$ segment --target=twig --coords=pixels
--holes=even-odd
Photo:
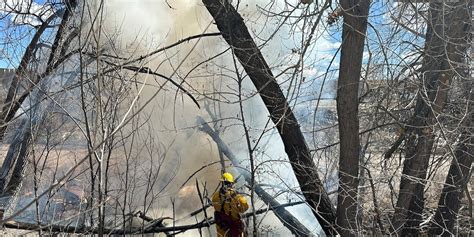
[[[410,28],[404,24],[394,17],[392,16],[390,16],[390,18],[403,28],[408,31],[414,34],[419,37],[424,38],[422,39],[426,39],[426,36],[425,35],[421,33],[416,31],[416,30]]]
[[[190,175],[186,181],[181,185],[179,189],[183,188],[189,180],[191,180],[193,176],[197,174],[199,172],[206,168],[208,168],[208,167],[216,164],[220,162],[221,161],[216,161],[211,163],[210,163],[203,166]]]
[[[135,72],[149,74],[157,76],[162,78],[170,82],[180,90],[190,97],[197,106],[199,108],[201,107],[193,95],[185,89],[179,84],[170,78],[162,74],[152,71],[150,68],[146,67],[128,66],[124,66],[123,68],[128,70],[135,71]]]
[[[368,176],[370,185],[372,190],[372,196],[374,205],[374,209],[376,213],[376,217],[377,223],[382,234],[384,234],[386,233],[383,225],[380,218],[381,216],[381,215],[378,204],[377,199],[375,192],[375,187],[372,176],[369,169],[367,167],[363,166],[362,166],[366,171]]]

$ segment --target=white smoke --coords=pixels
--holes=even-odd
[[[182,184],[196,170],[219,159],[217,148],[209,137],[195,129],[195,118],[198,114],[211,122],[212,119],[205,109],[199,109],[188,97],[177,92],[176,88],[168,83],[164,91],[159,92],[145,110],[150,117],[147,131],[154,135],[152,140],[160,145],[154,153],[144,154],[140,147],[135,150],[140,157],[156,156],[142,162],[142,170],[152,166],[158,159],[163,169],[160,174],[165,181],[173,180],[171,184],[164,182],[159,183],[156,188],[160,190],[164,186],[164,191],[156,196],[160,201],[151,208],[158,215],[171,215],[171,198],[176,201],[175,208],[180,216],[200,207],[195,186],[195,179],[199,180],[200,184],[206,183],[208,190],[212,193],[217,185],[220,172],[219,164],[212,165],[197,174],[181,189]],[[220,121],[221,136],[244,162],[242,166],[248,166],[248,153],[240,120],[238,102],[232,55],[228,53],[194,68],[201,62],[227,49],[227,44],[219,37],[207,37],[180,45],[150,59],[143,65],[168,76],[179,83],[184,81],[183,86],[199,99],[200,107],[208,107]],[[208,12],[199,0],[154,1],[140,0],[135,1],[109,0],[105,3],[105,26],[108,33],[118,35],[116,39],[122,51],[133,56],[142,55],[192,35],[217,31]],[[250,130],[252,139],[256,139],[261,132],[267,131],[256,153],[256,162],[260,165],[258,182],[299,191],[294,175],[287,161],[283,145],[274,129],[267,128],[268,113],[259,97],[254,95],[256,90],[247,78],[243,83],[244,111]],[[278,21],[263,16],[259,7],[268,7],[267,1],[249,1],[240,1],[239,10],[252,33],[259,36],[257,44],[263,43],[261,39],[271,36],[275,30],[279,30],[262,50],[275,75],[299,59],[292,50],[298,46],[298,36],[288,37],[291,28],[287,25],[278,26]],[[301,206],[288,209],[312,230],[317,231],[316,221],[307,207]],[[140,96],[141,101],[146,101],[154,96],[158,88],[165,83],[163,79],[144,76],[149,84]],[[304,71],[307,77],[318,75],[319,67],[310,64]],[[297,196],[289,194],[279,198],[280,202],[299,201]],[[317,39],[317,43],[333,48],[334,44],[322,37]],[[274,2],[271,10],[284,10],[285,6],[283,2]],[[268,218],[264,224],[282,227],[275,219]],[[311,54],[308,59],[312,62],[317,62],[317,54]],[[283,83],[284,88],[295,85],[290,83]],[[279,80],[283,82],[288,79],[284,74]],[[150,137],[146,136],[141,142],[149,141]],[[270,164],[268,160],[281,160]]]

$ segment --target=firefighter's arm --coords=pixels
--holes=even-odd
[[[237,204],[238,202],[237,206],[238,212],[241,213],[245,212],[249,207],[248,203],[247,202],[246,198],[241,195],[237,195],[236,200],[237,198]]]

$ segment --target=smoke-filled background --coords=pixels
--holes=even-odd
[[[93,208],[95,203],[87,202],[91,195],[90,188],[99,185],[98,177],[94,181],[88,168],[107,166],[102,172],[106,172],[100,188],[106,195],[101,199],[105,204],[106,226],[121,226],[113,217],[141,211],[154,218],[171,217],[176,221],[165,221],[166,225],[193,224],[197,219],[188,215],[203,206],[198,193],[198,185],[205,204],[217,188],[222,170],[219,160],[222,155],[211,137],[198,129],[197,116],[202,117],[216,130],[240,161],[239,169],[250,169],[249,154],[243,123],[244,117],[256,167],[256,181],[260,184],[281,203],[303,200],[293,172],[288,162],[283,145],[256,90],[240,65],[232,55],[232,51],[220,36],[209,36],[191,40],[139,61],[135,65],[164,75],[168,78],[124,70],[111,74],[100,74],[100,67],[109,66],[118,58],[128,60],[142,56],[191,36],[218,31],[205,7],[197,0],[152,1],[146,0],[129,1],[119,0],[86,3],[82,12],[100,12],[96,18],[76,20],[85,26],[79,40],[88,41],[92,31],[98,35],[93,48],[108,58],[103,62],[74,57],[61,68],[73,78],[78,75],[93,75],[98,84],[72,89],[56,98],[61,102],[49,106],[50,118],[65,122],[40,129],[45,134],[61,134],[59,138],[55,135],[51,139],[61,144],[61,152],[41,158],[50,142],[41,141],[37,149],[43,151],[36,162],[45,162],[48,171],[57,180],[90,151],[87,147],[99,146],[99,163],[85,163],[52,197],[62,192],[76,194],[81,197],[83,208]],[[321,29],[316,31],[315,44],[319,48],[302,58],[300,52],[306,32],[315,22],[298,21],[266,16],[267,11],[286,11],[291,4],[298,5],[298,0],[291,3],[259,1],[240,1],[237,7],[273,72],[303,125],[303,131],[316,128],[314,111],[309,109],[318,97],[333,98],[333,82],[329,81],[320,95],[323,77],[328,68],[334,66],[328,64],[334,49],[339,46]],[[285,236],[291,234],[270,211],[258,217],[261,231]],[[286,208],[314,233],[320,233],[320,228],[307,205]],[[90,129],[99,131],[95,136],[105,138],[119,126],[121,131],[114,134],[120,137],[109,144],[87,143],[84,138]],[[26,179],[18,209],[37,194],[24,192],[38,179],[36,175]],[[58,74],[45,82],[57,85],[57,89],[72,85],[72,80]],[[324,136],[305,131],[310,145],[326,142]],[[243,178],[239,178],[238,186],[250,202],[249,190]],[[56,214],[58,208],[45,200],[38,206]],[[295,16],[320,7],[314,4],[294,11]],[[227,170],[239,177],[238,169],[224,157]],[[332,164],[325,164],[320,171],[329,176],[324,178],[330,181]],[[257,199],[255,209],[265,208],[265,204]],[[303,61],[297,71],[291,69],[299,59]],[[69,214],[63,214],[52,221],[60,222]],[[34,211],[24,213],[22,218],[29,219]],[[116,121],[109,129],[103,121]],[[197,230],[184,232],[190,236],[198,234]],[[330,116],[324,111],[318,111],[317,116]],[[203,231],[204,236],[215,232],[212,227],[210,232]],[[208,208],[207,215],[212,217],[213,209]],[[182,90],[168,81],[178,82]],[[101,109],[108,105],[116,110]],[[95,214],[85,213],[83,219]],[[205,218],[201,212],[196,218]],[[240,82],[236,72],[243,78]],[[198,106],[190,96],[197,99]],[[84,127],[81,122],[91,124]]]
[[[224,169],[236,175],[238,190],[250,203],[252,184],[262,188],[282,204],[304,201],[280,139],[258,92],[230,47],[223,39],[207,10],[199,0],[143,0],[130,1],[108,0],[5,0],[0,3],[0,68],[0,98],[3,103],[0,115],[0,155],[3,159],[0,169],[0,211],[4,209],[2,222],[15,229],[30,229],[42,236],[42,231],[83,233],[153,231],[157,228],[188,225],[200,222],[213,215],[212,206],[205,212],[194,212],[209,203],[208,199],[218,187],[220,176]],[[436,20],[429,14],[444,16],[458,10],[467,15],[468,3],[418,1],[411,3],[384,1],[370,1],[368,17],[356,17],[368,27],[364,39],[351,48],[350,37],[341,45],[342,32],[348,29],[346,11],[335,1],[289,0],[256,1],[230,1],[237,9],[257,46],[262,53],[297,119],[327,194],[335,206],[336,200],[350,200],[357,212],[338,203],[337,227],[363,234],[382,235],[390,233],[393,223],[406,223],[405,210],[417,215],[417,220],[400,230],[417,232],[470,231],[471,212],[467,200],[444,198],[448,195],[468,196],[466,191],[451,193],[450,187],[467,188],[466,180],[453,186],[449,177],[459,171],[459,161],[468,169],[471,159],[457,159],[457,153],[469,145],[470,80],[453,66],[464,68],[470,63],[467,27],[461,27],[469,17]],[[339,120],[345,121],[341,113],[356,109],[358,128],[352,131],[354,142],[360,141],[359,156],[352,154],[349,159],[360,164],[339,168],[337,163],[348,164],[338,151],[356,147],[339,144]],[[271,210],[254,218],[247,218],[247,231],[252,233],[254,219],[261,234],[291,235]],[[357,94],[339,93],[340,99],[352,95],[351,105],[340,103],[336,114],[335,92],[341,59],[341,80],[348,67],[359,84]],[[320,234],[320,228],[307,205],[300,204],[286,208],[313,233]],[[358,174],[357,194],[345,195],[344,179],[337,180],[348,172],[348,167]],[[178,234],[212,236],[216,229],[212,227],[186,231]],[[267,206],[257,196],[248,213]],[[216,145],[219,136],[235,156],[222,154],[223,145]],[[439,112],[423,114],[438,106],[438,98],[447,99]],[[459,217],[444,217],[443,208],[451,208]],[[420,206],[414,198],[408,207],[405,196],[412,193],[419,198]],[[413,181],[410,177],[416,169],[427,170]],[[354,65],[345,60],[348,55],[360,55]],[[203,120],[217,135],[210,137],[204,129]],[[408,161],[412,154],[426,157],[418,162]],[[447,219],[460,226],[440,228]],[[355,225],[350,227],[343,223],[353,214]],[[422,116],[429,122],[422,128],[417,125]],[[248,173],[255,174],[255,183],[248,184]],[[404,182],[415,184],[404,191]],[[337,89],[345,88],[343,79]],[[363,56],[357,49],[364,47]],[[452,52],[458,60],[450,59]]]
[[[159,150],[152,154],[138,154],[141,159],[166,152],[163,156],[164,171],[157,182],[158,190],[169,181],[165,177],[173,177],[172,182],[159,197],[159,204],[152,209],[156,212],[165,215],[170,215],[170,198],[175,200],[175,209],[178,215],[184,215],[200,206],[194,180],[197,179],[201,184],[206,183],[209,195],[216,189],[221,170],[220,165],[215,163],[219,158],[219,152],[211,138],[196,128],[196,116],[202,116],[219,130],[221,138],[228,143],[232,150],[242,160],[242,167],[249,168],[248,160],[249,156],[241,120],[239,101],[242,100],[245,119],[253,142],[263,133],[263,137],[254,156],[258,165],[257,182],[277,188],[271,189],[275,195],[283,191],[278,198],[282,203],[302,198],[291,193],[299,190],[287,161],[283,145],[280,141],[275,129],[268,125],[268,113],[248,78],[244,78],[242,85],[242,92],[238,92],[238,83],[234,70],[246,76],[239,64],[235,64],[227,44],[219,37],[205,37],[165,51],[143,65],[167,75],[180,82],[197,97],[202,108],[197,108],[190,98],[171,86],[159,93],[145,109],[149,119],[146,126],[151,130],[153,141],[161,144],[165,151]],[[208,12],[200,1],[128,1],[106,1],[105,8],[105,27],[110,34],[116,34],[121,49],[132,54],[143,55],[159,47],[171,44],[189,36],[217,31]],[[263,40],[256,44],[262,44],[264,39],[270,39],[263,45],[262,52],[273,69],[276,75],[300,58],[293,51],[298,34],[290,35],[290,31],[299,31],[287,25],[278,26],[280,19],[270,19],[261,15],[262,7],[274,10],[283,10],[284,4],[275,2],[273,6],[267,7],[267,1],[242,1],[239,5],[239,11],[248,25],[251,32]],[[314,85],[300,81],[291,82],[291,76],[282,75],[279,79],[283,84],[289,98],[298,97],[304,101],[290,100],[292,104],[301,105],[310,98]],[[318,226],[308,207],[303,206],[290,208],[296,216],[312,230],[317,232]],[[148,85],[139,96],[142,102],[154,96],[158,87],[164,83],[163,79],[147,78]],[[276,218],[270,214],[263,217],[263,226],[267,225],[271,228],[278,228],[275,232],[287,233]],[[304,77],[297,76],[295,80],[301,80],[307,76],[309,81],[315,80],[318,70],[311,62],[303,71]],[[338,46],[321,37],[318,41],[322,47],[322,54],[326,51]],[[214,163],[200,172],[181,188],[183,184],[199,167]],[[311,55],[307,60],[312,60],[317,56],[321,60],[321,55]],[[151,164],[156,163],[156,159],[150,159]],[[260,202],[256,208],[265,207]],[[307,88],[294,89],[302,85]],[[214,57],[225,51],[222,55]]]

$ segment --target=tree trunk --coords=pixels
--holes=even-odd
[[[463,191],[466,191],[467,184],[470,179],[470,172],[472,164],[474,160],[474,107],[473,103],[474,95],[472,78],[468,78],[470,70],[465,67],[459,74],[463,76],[462,80],[467,80],[463,85],[468,105],[464,119],[461,124],[461,134],[453,155],[454,156],[451,162],[450,166],[434,217],[431,222],[428,235],[433,236],[437,235],[448,236],[456,235],[455,224],[457,220],[460,208],[462,195]],[[466,67],[469,67],[470,60],[467,60]]]
[[[316,166],[311,155],[298,123],[285,97],[266,62],[259,49],[253,40],[241,16],[229,2],[228,0],[203,0],[204,4],[214,19],[219,30],[228,44],[232,47],[234,53],[259,92],[261,97],[269,112],[271,118],[278,130],[285,147],[285,149],[301,189],[315,216],[318,220],[326,234],[330,235],[334,235],[335,217],[335,212],[330,200],[318,175]]]
[[[7,96],[3,105],[2,113],[0,116],[0,141],[2,141],[7,126],[21,105],[28,96],[32,96],[36,106],[25,114],[29,115],[29,120],[34,119],[34,121],[23,121],[15,136],[13,143],[10,146],[6,157],[2,165],[0,179],[0,191],[5,195],[12,195],[20,186],[23,179],[23,174],[24,168],[27,163],[28,151],[28,146],[30,145],[32,132],[31,124],[38,124],[42,119],[43,115],[36,114],[36,111],[41,111],[40,107],[41,98],[42,94],[37,91],[34,93],[31,92],[41,84],[39,79],[35,81],[36,85],[31,85],[20,98],[15,98],[22,80],[25,76],[28,64],[32,58],[34,50],[42,34],[54,18],[55,14],[42,24],[36,32],[27,48],[20,64],[11,83]],[[59,47],[59,43],[64,35],[67,24],[77,4],[76,0],[70,0],[65,2],[65,7],[59,27],[55,37],[49,57],[48,62],[44,75],[47,76],[54,70],[53,61]],[[13,164],[15,164],[8,185],[6,185],[7,179]]]
[[[360,143],[359,132],[358,107],[359,102],[358,95],[358,91],[361,72],[365,35],[367,27],[367,20],[370,0],[348,1],[340,1],[344,18],[338,86],[337,95],[337,108],[340,144],[339,171],[339,186],[337,212],[337,225],[339,233],[343,236],[347,236],[356,235],[357,225],[357,199],[359,179],[358,180],[359,170]]]
[[[440,235],[445,236],[451,236],[455,235],[455,231],[454,227],[457,220],[461,202],[462,194],[465,189],[470,177],[469,178],[470,171],[474,158],[474,140],[472,128],[472,121],[470,129],[462,134],[458,145],[455,152],[455,156],[452,161],[449,170],[438,204],[438,208],[437,209],[429,230],[430,236]]]
[[[466,40],[469,33],[466,22],[470,20],[468,11],[469,7],[468,0],[461,1],[431,1],[429,11],[430,15],[427,30],[423,62],[421,70],[422,80],[412,120],[408,123],[405,158],[399,194],[392,222],[392,230],[402,235],[419,235],[420,225],[422,221],[422,214],[424,207],[424,191],[428,166],[433,147],[435,135],[433,130],[436,124],[436,116],[441,113],[445,105],[451,80],[457,70],[455,67],[463,63],[466,52]]]

